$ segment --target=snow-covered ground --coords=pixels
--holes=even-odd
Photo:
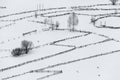
[[[1,78],[9,77],[14,75],[21,74],[25,72],[28,72],[32,70],[41,69],[52,71],[57,70],[62,70],[63,72],[63,74],[59,74],[57,78],[57,76],[54,76],[49,78],[55,80],[52,78],[59,79],[60,76],[63,80],[67,79],[71,79],[70,78],[70,75],[74,75],[71,78],[75,79],[79,79],[81,78],[87,80],[91,79],[95,80],[98,78],[104,78],[109,79],[108,72],[109,70],[109,74],[110,75],[114,74],[115,73],[119,70],[116,69],[113,73],[113,69],[111,73],[108,68],[109,67],[111,70],[111,66],[108,58],[118,57],[119,54],[120,53],[110,54],[115,56],[107,56],[108,57],[107,59],[103,57],[97,57],[89,60],[89,55],[90,56],[109,53],[109,52],[113,52],[114,53],[114,51],[119,50],[120,44],[117,42],[110,39],[93,34],[89,34],[85,36],[81,37],[73,38],[69,38],[75,36],[76,36],[74,32],[74,34],[70,32],[66,32],[66,33],[73,34],[73,36],[71,35],[66,36],[69,37],[68,40],[63,41],[50,45],[43,47],[38,48],[31,51],[29,55],[25,55],[17,58],[13,57],[2,58],[1,61],[2,65],[1,63],[0,69],[6,68],[12,66],[14,67],[11,69],[6,70],[2,72],[0,72]],[[42,78],[43,77],[47,75],[54,74],[52,73],[38,73],[34,72],[36,73],[25,73],[25,75],[23,75],[16,77],[10,78],[10,80],[16,80],[23,79],[34,80],[41,77],[39,76],[40,74]],[[55,34],[50,35],[50,33],[54,33],[55,32],[49,32],[49,35],[45,35],[48,36],[52,36]],[[113,67],[120,66],[119,64],[112,63],[116,65],[117,66],[112,66]],[[85,35],[86,34],[77,33],[77,35]],[[56,33],[61,34],[61,31],[57,31]],[[74,49],[72,49],[75,48],[71,46],[75,46],[79,48]],[[64,53],[64,51],[68,51],[66,50],[71,50],[71,51],[69,51]],[[84,60],[85,57],[87,59],[88,56],[88,60]],[[119,58],[117,59],[113,58],[116,60],[112,60],[115,61],[119,59]],[[115,77],[114,75],[110,80]],[[50,37],[52,38],[56,37],[55,35],[54,37]],[[50,57],[45,57],[48,56]],[[83,58],[83,61],[81,61],[82,60]],[[59,37],[61,37],[60,35]],[[80,41],[80,45],[79,43]],[[79,60],[80,58],[81,60]],[[108,66],[109,64],[110,66]],[[118,75],[117,77],[119,77]],[[63,32],[62,33],[63,35]],[[65,38],[66,40],[66,37]],[[69,47],[70,46],[72,47]],[[115,47],[117,48],[114,48]],[[6,63],[8,64],[5,64]],[[25,64],[22,64],[23,63]]]
[[[69,31],[68,23],[68,19],[69,15],[59,16],[50,18],[53,22],[54,24],[57,20],[60,23],[59,30],[53,30],[44,31],[42,30],[47,29],[50,25],[40,24],[42,23],[37,23],[37,21],[42,22],[47,18],[39,16],[36,18],[30,15],[34,15],[34,11],[33,13],[28,13],[0,18],[0,38],[1,36],[0,43],[0,79],[3,80],[43,80],[41,79],[50,80],[81,80],[79,79],[86,80],[120,80],[119,71],[120,63],[119,65],[120,56],[119,51],[120,53],[120,44],[119,40],[120,40],[119,34],[120,30],[118,29],[114,29],[96,28],[91,22],[91,16],[79,15],[77,15],[79,20],[79,24],[75,27],[76,31]],[[31,50],[29,54],[27,54],[17,57],[13,57],[11,54],[12,49],[19,47],[21,47],[21,41],[24,40],[32,41],[34,45],[34,49]],[[9,10],[12,14],[12,11],[15,13],[19,11],[23,11],[25,10],[27,11],[30,7],[33,7],[29,10],[33,10],[35,9],[35,5],[40,1],[36,0],[35,3],[31,6],[30,3],[28,8],[28,6],[23,10],[23,6],[20,7],[20,3],[17,11],[10,10],[16,5],[21,2],[22,4],[22,1],[21,1],[16,2],[15,0],[12,1],[17,3],[13,6],[8,0],[9,6]],[[71,6],[80,5],[76,2],[72,0],[68,5],[66,0],[62,2],[57,2],[69,7],[65,10],[71,10],[68,8]],[[89,12],[83,11],[75,11],[76,13],[85,14],[94,14],[88,11]],[[67,13],[66,12],[62,11],[64,12],[53,13],[45,15],[44,16],[58,15],[62,13]],[[22,34],[27,33],[33,31],[35,30],[37,31],[26,35]],[[49,11],[43,11],[43,13],[52,12],[51,10]],[[92,11],[96,14],[103,13],[101,12],[96,12]],[[81,6],[86,4],[81,4],[86,2],[82,1],[84,2],[80,2]],[[26,18],[24,18],[27,16],[31,16],[32,17]],[[54,3],[49,3],[48,7],[52,4]],[[110,20],[114,20],[112,19],[108,19],[108,23]],[[52,7],[56,5],[57,4],[50,6]],[[114,21],[118,23],[120,22],[118,21]],[[76,4],[72,5],[73,2]],[[12,20],[16,20],[16,21],[10,21]],[[34,2],[34,1],[31,0],[31,2]],[[58,10],[53,10],[56,11],[60,11]],[[93,3],[92,1],[89,3]],[[22,19],[21,20],[17,20],[18,19]],[[28,0],[26,0],[27,3]],[[53,1],[55,4],[54,0]],[[102,12],[105,13],[107,12]]]

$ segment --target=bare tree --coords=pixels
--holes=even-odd
[[[103,25],[102,26],[102,27],[106,27],[106,20]]]
[[[51,30],[54,30],[54,23],[52,19],[50,21],[50,26]]]
[[[55,25],[56,27],[56,31],[58,29],[59,25],[60,25],[58,21],[57,20]]]
[[[30,41],[24,40],[21,42],[22,49],[25,50],[26,55],[30,50],[31,48],[32,50],[32,45],[34,44]]]
[[[45,27],[46,25],[47,23],[48,25],[48,19],[46,17],[44,20]]]
[[[37,4],[37,10],[35,12],[35,18],[39,17],[38,16],[38,13],[39,9]]]
[[[117,0],[110,0],[112,4],[113,5],[117,5],[115,4],[119,1]]]
[[[91,18],[91,24],[92,22],[95,27],[95,17],[93,15]]]
[[[75,12],[74,12],[71,14],[70,15],[68,19],[68,25],[70,29],[70,30],[74,31],[75,30],[74,26],[78,25],[79,21],[77,16]]]
[[[35,18],[39,17],[38,16],[37,11],[35,11]]]

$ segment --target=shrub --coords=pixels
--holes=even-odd
[[[13,49],[11,53],[13,57],[14,56],[16,57],[24,54],[27,54],[32,48],[32,42],[31,41],[23,40],[21,43],[21,48],[17,48]]]
[[[19,56],[23,54],[22,51],[24,51],[20,48],[15,48],[17,49],[13,49],[11,53],[13,57],[14,56]]]
[[[110,0],[112,4],[113,5],[117,5],[115,4],[119,1],[117,0]]]

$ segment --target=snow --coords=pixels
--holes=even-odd
[[[15,24],[9,26],[4,28],[0,29],[0,38],[1,36],[0,43],[0,79],[7,77],[8,77],[26,72],[33,70],[45,68],[44,70],[52,70],[50,71],[58,70],[58,71],[62,70],[63,73],[44,79],[47,80],[80,80],[78,79],[87,80],[118,80],[120,79],[119,72],[120,74],[119,69],[120,65],[118,61],[119,61],[119,52],[109,55],[96,57],[96,58],[87,59],[85,60],[79,61],[79,59],[85,58],[96,55],[103,54],[110,52],[115,52],[113,51],[119,50],[120,46],[119,42],[114,41],[99,35],[100,34],[102,34],[108,36],[113,39],[118,40],[120,40],[120,38],[119,34],[120,30],[107,29],[97,28],[91,23],[90,22],[91,16],[88,16],[78,15],[79,20],[79,24],[74,28],[80,31],[88,31],[93,33],[86,35],[88,33],[78,32],[71,32],[68,30],[68,24],[67,22],[69,15],[65,15],[65,16],[54,17],[50,19],[52,19],[54,23],[57,21],[60,23],[60,29],[66,29],[64,30],[57,30],[43,31],[43,29],[45,29],[49,27],[49,25],[46,26],[43,24],[32,22],[29,21],[44,21],[45,17],[41,17],[39,16],[38,18],[32,17],[21,20],[16,21]],[[21,46],[21,41],[23,40],[28,40],[33,42],[35,49],[31,50],[29,54],[24,55],[17,57],[15,57],[11,56],[11,50]],[[38,73],[30,73],[20,76],[9,79],[10,80],[35,80],[38,78],[46,76],[51,74],[53,73],[46,73],[40,72]],[[34,13],[18,15],[2,18],[0,20],[13,20],[31,15],[34,15]],[[77,14],[82,13],[94,15],[99,14],[104,14],[108,12],[106,11],[99,11],[101,12],[95,11],[88,11],[90,12],[82,11],[75,11]],[[19,9],[15,11],[11,9],[19,3],[19,2],[22,3],[22,1],[18,1],[16,5],[9,5],[9,7],[10,13],[14,12],[27,10],[30,8],[28,7],[24,7],[25,9],[23,10],[23,6]],[[110,25],[114,25],[119,24],[119,18],[108,18],[104,20],[108,21]],[[6,22],[1,21],[0,27],[10,23],[10,24],[14,22],[12,21],[4,21]],[[86,3],[86,1],[84,2],[77,3],[77,1],[71,1],[70,4],[64,5],[67,6],[75,2],[78,6],[80,3],[83,5],[82,3]],[[6,68],[11,66],[14,66],[14,68],[9,69],[2,72],[1,69]],[[23,34],[34,30],[38,30],[37,31],[27,35],[23,36]],[[62,39],[66,39],[66,40],[52,44],[49,43],[60,40],[64,40]],[[32,6],[29,4],[30,5],[28,6],[35,7],[37,2],[32,4]],[[60,13],[52,13],[54,14],[49,14],[49,16],[58,14]],[[84,36],[82,37],[72,38],[70,37],[75,37],[73,36]],[[64,4],[68,3],[68,1],[64,1],[66,2],[62,4]],[[109,40],[105,42],[100,42],[105,40]],[[21,63],[25,63],[25,64],[20,66]],[[115,21],[115,24],[110,22]],[[90,1],[87,2],[93,3],[94,2]],[[52,4],[50,3],[49,3],[48,7]],[[52,7],[56,5],[57,4],[50,6]],[[15,66],[15,65],[20,65],[16,67]],[[102,3],[101,0],[98,1]],[[62,3],[61,1],[57,3]],[[20,3],[19,5],[18,9],[20,7]],[[88,45],[89,46],[85,46],[83,45]],[[109,11],[110,13],[113,11]],[[83,46],[85,47],[79,47]],[[58,66],[55,65],[58,64]],[[45,11],[48,12],[50,11]],[[64,65],[61,64],[63,63]]]
[[[89,44],[95,42],[93,43],[105,40],[106,38],[92,34],[90,34],[86,36],[73,39],[62,42],[56,43],[59,44],[70,45],[74,45],[78,47],[79,46],[81,46]]]
[[[119,16],[117,17],[118,16],[113,17],[115,16],[111,16],[106,18],[101,19],[96,22],[96,26],[102,27],[101,26],[101,25],[105,25],[109,27],[110,26],[116,28],[116,27],[120,27],[119,20],[120,20]]]

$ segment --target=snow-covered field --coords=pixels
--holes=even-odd
[[[67,37],[69,37],[67,40],[63,41],[57,43],[42,47],[37,48],[31,51],[30,54],[15,58],[15,57],[10,56],[6,58],[1,58],[1,63],[0,70],[12,66],[13,68],[0,72],[1,79],[2,78],[13,76],[10,80],[18,80],[23,79],[34,80],[38,78],[53,74],[52,72],[45,72],[47,73],[41,72],[29,73],[29,71],[34,70],[41,69],[51,71],[58,70],[58,71],[62,70],[63,73],[55,76],[49,78],[47,78],[52,80],[53,78],[57,79],[62,78],[63,80],[70,79],[70,75],[72,76],[71,78],[75,79],[79,79],[81,78],[87,80],[91,79],[95,80],[100,77],[100,79],[105,77],[106,79],[110,77],[105,75],[108,74],[108,70],[109,71],[108,67],[111,68],[109,58],[99,57],[94,58],[89,60],[89,55],[90,56],[98,55],[101,56],[98,54],[105,54],[111,52],[113,52],[119,50],[120,44],[110,39],[93,34],[89,34],[85,36],[75,38],[69,38],[75,36],[81,35],[85,35],[85,33],[72,33],[67,31],[65,32],[63,37],[61,36],[55,36],[53,37],[51,36],[56,35],[53,33],[57,33],[57,35],[61,35],[62,31],[57,31],[55,32],[47,32],[46,36],[49,36],[49,39],[50,37],[53,42],[55,39],[53,40],[52,40],[54,37],[56,37],[56,40],[58,40],[63,39]],[[109,56],[111,55],[105,56],[112,58],[117,56],[118,58],[119,52],[114,54],[110,54],[115,56]],[[113,72],[109,73],[110,75],[114,74],[114,73],[119,70],[115,70],[113,74]],[[117,66],[111,66],[113,67],[120,66],[119,64],[112,63],[116,65]],[[88,59],[88,60],[83,61],[85,57],[87,59],[88,56]],[[19,74],[19,76],[14,77],[13,75],[17,75]],[[74,46],[79,48],[72,49],[74,48]],[[120,58],[113,60],[114,61],[118,60]],[[20,75],[25,72],[25,74],[20,76]],[[64,52],[68,50],[72,50],[67,52]],[[65,33],[69,33],[65,35]],[[112,79],[113,78],[109,79],[112,80]],[[49,34],[51,33],[52,35]]]
[[[60,24],[59,28],[58,30],[54,30],[42,31],[46,29],[51,26],[36,22],[44,22],[44,18],[45,19],[49,16],[58,15],[63,14],[67,12],[66,10],[71,10],[69,9],[65,9],[65,11],[61,12],[53,13],[44,15],[44,17],[40,16],[39,15],[36,19],[34,16],[34,12],[17,15],[14,15],[3,18],[0,18],[0,38],[1,36],[0,43],[0,80],[43,80],[41,79],[48,80],[101,80],[120,80],[120,75],[119,77],[120,71],[119,72],[120,62],[119,64],[120,56],[120,44],[119,40],[120,40],[119,34],[120,30],[107,29],[99,28],[94,27],[92,23],[90,22],[91,16],[79,15],[78,14],[79,24],[75,27],[76,31],[70,31],[68,26],[68,22],[67,22],[69,15],[59,16],[50,18],[48,19],[52,20],[54,24],[57,20]],[[34,45],[33,44],[33,49],[27,54],[18,57],[14,57],[11,55],[11,51],[16,48],[21,47],[21,41],[24,40],[32,41]],[[86,12],[84,13],[86,14],[94,14],[89,12],[83,11],[74,11],[79,14]],[[119,18],[117,21],[107,18],[108,22],[111,20],[116,21],[114,22],[119,23]],[[48,11],[44,11],[40,13],[45,13],[54,12],[50,10]],[[29,32],[33,33],[22,35]],[[96,14],[101,13],[99,12],[97,13],[93,11]],[[25,17],[30,16],[32,17],[27,18]],[[98,8],[102,8],[99,5]],[[117,6],[113,8],[118,8],[118,6]],[[113,23],[117,26],[118,24]],[[60,11],[58,10],[53,10],[56,11]]]

